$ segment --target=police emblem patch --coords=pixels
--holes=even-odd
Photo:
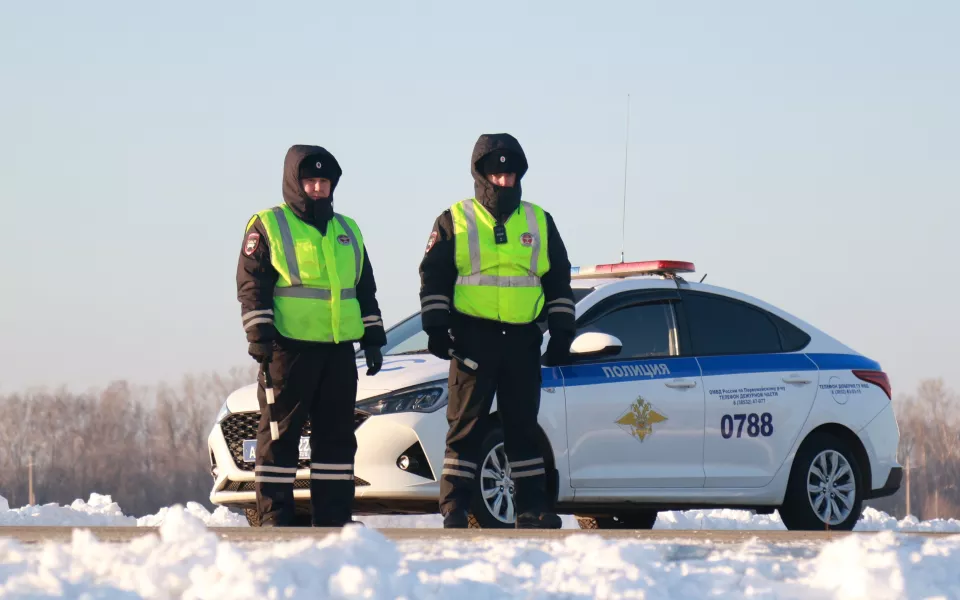
[[[425,254],[431,250],[434,245],[438,235],[436,231],[432,231],[429,237],[427,245],[425,250]]]
[[[531,246],[534,242],[534,235],[528,232],[524,233],[520,236],[520,241],[523,246]]]
[[[349,236],[342,234],[340,235],[339,235],[337,239],[340,244],[345,245],[349,245],[351,241],[349,237]]]
[[[247,237],[245,242],[244,249],[244,255],[251,256],[255,252],[259,244],[260,238],[260,234],[256,232],[251,232]]]

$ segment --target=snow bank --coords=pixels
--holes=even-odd
[[[162,525],[173,508],[163,508],[156,514],[138,518],[124,515],[120,507],[108,495],[92,494],[87,501],[77,499],[69,506],[50,504],[10,509],[7,501],[0,495],[0,526],[129,526],[156,527]],[[716,509],[660,512],[653,529],[696,530],[786,530],[778,514],[758,515],[743,510]],[[939,519],[922,522],[911,516],[899,521],[888,514],[867,507],[854,531],[960,532],[960,519]],[[356,517],[369,528],[438,528],[442,526],[442,517],[435,515],[366,515]],[[210,527],[248,527],[245,517],[220,506],[212,513],[198,503],[188,502],[185,507],[175,506]],[[566,529],[579,529],[575,516],[562,515],[563,525]]]
[[[868,506],[864,510],[860,520],[855,527],[855,531],[901,531],[924,532],[937,532],[960,533],[960,520],[954,519],[939,519],[920,521],[915,516],[910,516],[898,521],[896,518]]]
[[[235,513],[224,507],[219,507],[212,513],[199,503],[193,502],[188,502],[185,508],[186,513],[194,517],[207,526],[214,527],[249,527],[245,517]],[[156,527],[164,524],[171,511],[180,507],[162,508],[157,514],[136,519],[136,525],[143,527]]]
[[[700,510],[660,512],[654,529],[732,530],[786,530],[777,512],[767,515],[758,515],[742,510],[717,509],[713,510]],[[861,518],[855,526],[853,531],[893,531],[916,532],[960,532],[960,520],[952,519],[938,519],[920,522],[916,517],[911,516],[901,520],[867,506],[863,511]]]
[[[717,545],[694,542],[656,542],[600,538],[589,533],[557,540],[411,540],[394,544],[374,529],[351,526],[318,540],[308,538],[282,543],[234,543],[223,541],[206,529],[204,522],[184,507],[168,508],[158,531],[124,544],[100,542],[84,530],[76,530],[69,544],[26,545],[0,537],[0,596],[29,596],[185,598],[461,598],[465,600],[555,596],[593,598],[703,598],[707,597],[820,598],[847,598],[960,597],[960,537],[926,539],[885,532],[867,538],[849,537],[818,547],[815,543],[765,544],[757,542]]]
[[[139,518],[124,515],[120,507],[109,495],[92,494],[87,501],[78,499],[68,506],[50,504],[27,506],[11,510],[7,501],[0,495],[0,526],[80,526],[84,527],[105,526],[135,526],[156,527],[162,525],[172,510],[183,510],[206,526],[249,526],[244,517],[231,512],[226,507],[219,507],[212,513],[198,503],[188,502],[185,508],[179,505],[171,508],[163,508],[157,514]]]
[[[136,519],[123,514],[118,504],[108,495],[92,494],[86,502],[78,499],[68,506],[53,504],[27,506],[16,509],[10,509],[7,500],[0,498],[0,526],[23,526],[46,525],[77,526],[136,526]]]

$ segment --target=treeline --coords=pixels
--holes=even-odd
[[[217,411],[229,393],[256,380],[256,365],[248,369],[235,369],[226,375],[187,376],[178,386],[135,387],[125,382],[115,382],[99,392],[79,394],[66,391],[38,391],[0,396],[0,492],[13,508],[29,504],[29,472],[31,462],[35,502],[67,504],[78,498],[86,500],[92,492],[111,495],[127,515],[140,516],[154,513],[161,507],[193,500],[212,508],[208,500],[212,480],[206,442]]]
[[[197,501],[212,509],[208,499],[211,482],[206,441],[218,408],[230,392],[255,380],[256,368],[235,369],[225,376],[214,374],[186,377],[178,386],[134,387],[125,382],[115,382],[100,392],[81,394],[64,391],[40,391],[0,396],[0,492],[14,508],[29,502],[28,469],[32,460],[35,502],[67,504],[78,498],[87,499],[92,492],[111,495],[127,515],[142,516],[178,502]],[[901,432],[899,462],[909,468],[909,507],[905,484],[896,495],[867,503],[902,519],[908,512],[921,519],[960,517],[960,398],[940,380],[926,380],[913,394],[897,397],[894,402]]]
[[[894,403],[900,430],[900,445],[898,451],[898,460],[905,469],[904,483],[898,493],[890,497],[868,502],[871,506],[902,518],[909,513],[922,520],[938,518],[960,518],[960,406],[960,397],[939,379],[922,381],[915,393],[897,398]]]

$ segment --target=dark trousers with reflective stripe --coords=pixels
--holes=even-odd
[[[339,526],[351,520],[354,495],[353,466],[357,445],[355,434],[354,413],[357,389],[357,371],[352,343],[303,345],[284,340],[276,344],[270,368],[276,399],[269,412],[278,425],[279,439],[275,441],[271,438],[262,378],[259,382],[258,393],[261,415],[257,436],[256,465],[256,479],[257,507],[263,521],[287,526],[293,523],[295,505],[293,495],[295,475],[299,460],[299,444],[305,422],[308,417],[311,423],[310,444],[311,479],[309,483],[313,524]]]
[[[493,480],[485,480],[481,469],[485,457],[479,455],[482,443],[492,424],[490,414],[494,393],[497,399],[497,408],[504,435],[504,444],[515,489],[516,514],[528,511],[540,511],[548,508],[544,459],[539,445],[538,420],[541,381],[540,350],[543,336],[536,324],[517,326],[468,318],[460,316],[452,328],[455,346],[461,356],[475,360],[480,365],[477,374],[468,373],[457,360],[451,360],[449,377],[448,430],[440,490],[440,510],[443,515],[455,509],[469,510],[472,494],[492,485]]]

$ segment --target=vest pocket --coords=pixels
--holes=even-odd
[[[299,265],[301,280],[306,281],[319,278],[322,271],[323,265],[319,258],[318,252],[314,242],[307,240],[295,240],[296,252]]]

